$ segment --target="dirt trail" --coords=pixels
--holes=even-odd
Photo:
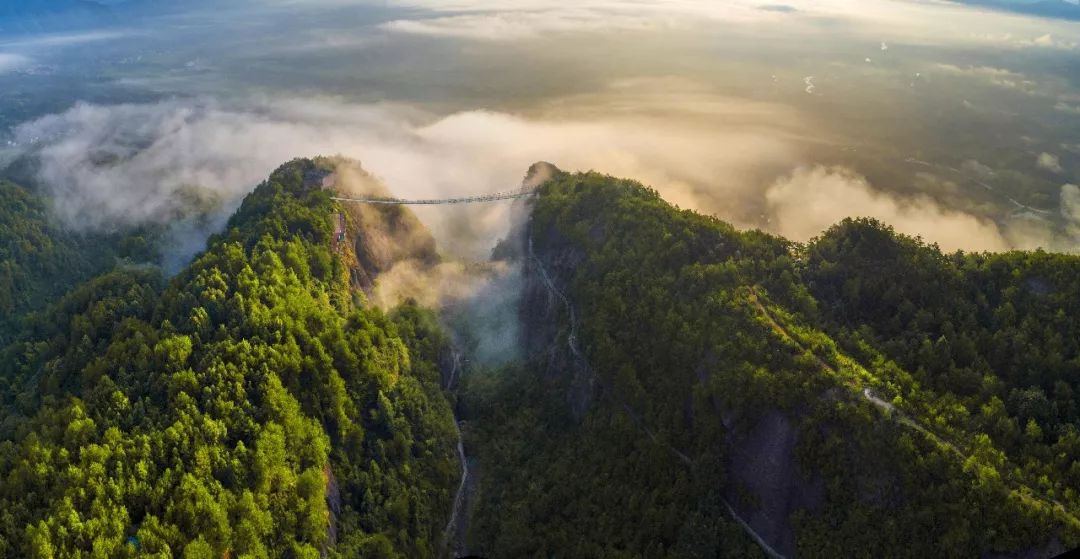
[[[870,388],[862,386],[857,379],[847,377],[830,364],[813,352],[809,352],[821,368],[828,371],[854,389],[867,401],[891,415],[896,421],[920,432],[938,444],[948,449],[961,458],[967,459],[967,455],[953,443],[943,438],[897,409],[890,403],[874,395]],[[802,351],[808,352],[802,344],[791,332],[781,325],[761,302],[756,292],[752,292],[750,298],[755,307],[767,321],[772,329],[782,338],[788,341]]]
[[[898,410],[890,403],[874,395],[870,388],[864,387],[856,379],[844,376],[834,367],[812,352],[810,352],[821,367],[834,375],[856,391],[869,403],[887,412],[887,416],[901,424],[918,431],[939,446],[948,450],[965,462],[974,457],[956,444],[940,436],[924,425]],[[1024,498],[1051,508],[1062,514],[1067,521],[1075,525],[1080,525],[1080,520],[1070,513],[1060,501],[1040,495],[1031,487],[1021,482],[1013,480],[998,472],[1004,482]],[[756,290],[751,290],[750,300],[756,309],[767,322],[777,335],[791,343],[795,347],[804,352],[809,352],[796,337],[778,322],[769,310],[761,302]]]

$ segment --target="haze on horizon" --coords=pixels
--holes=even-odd
[[[97,229],[183,221],[208,204],[224,217],[253,186],[281,162],[298,156],[341,154],[358,159],[393,191],[404,196],[484,193],[514,186],[531,163],[545,159],[567,170],[594,170],[651,184],[673,203],[804,241],[846,216],[872,216],[952,250],[1001,250],[1038,247],[1071,252],[1080,248],[1080,60],[1080,23],[943,2],[886,0],[702,1],[593,0],[570,5],[545,0],[381,2],[254,0],[219,6],[196,1],[177,8],[148,0],[88,8],[85,2],[61,2],[39,14],[0,14],[0,134],[5,162],[33,162],[33,178],[52,194],[57,217],[74,228]],[[504,206],[422,212],[446,251],[484,256],[508,226]],[[200,240],[221,222],[210,218],[192,232]],[[206,204],[190,209],[193,196]]]

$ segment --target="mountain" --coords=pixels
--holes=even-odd
[[[103,556],[158,554],[190,557],[251,556],[417,557],[435,555],[456,481],[453,419],[438,382],[447,341],[430,312],[406,304],[389,315],[364,304],[361,293],[350,293],[346,251],[355,239],[335,235],[340,212],[329,193],[310,180],[332,172],[330,162],[303,160],[284,165],[246,199],[226,228],[188,268],[170,280],[145,267],[118,267],[84,283],[38,314],[0,357],[0,410],[0,556],[68,556],[90,551]]]
[[[51,301],[55,300],[80,283],[116,265],[118,259],[131,261],[152,259],[154,255],[149,241],[154,232],[142,230],[110,235],[73,233],[56,220],[48,209],[48,201],[32,190],[6,180],[0,180],[0,346],[7,344],[20,329],[22,320],[27,313],[41,310]]]
[[[673,208],[647,187],[595,174],[561,175],[542,188],[521,238],[526,283],[522,315],[529,358],[514,370],[467,376],[462,416],[480,477],[470,551],[489,556],[615,556],[736,557],[752,555],[815,557],[857,556],[1047,557],[1080,543],[1075,393],[1080,363],[1074,317],[1080,303],[1080,257],[1038,253],[947,255],[871,220],[848,220],[805,247],[759,232],[741,232],[718,220]]]
[[[201,254],[174,277],[106,251],[66,281],[16,303],[25,317],[11,323],[0,357],[0,556],[346,557],[528,556],[625,557],[1047,557],[1080,544],[1080,404],[1080,257],[1045,253],[949,254],[869,219],[846,219],[805,245],[673,207],[646,186],[594,173],[570,174],[539,163],[526,176],[537,193],[518,207],[524,217],[492,254],[517,277],[516,297],[496,297],[489,285],[472,304],[510,300],[522,333],[512,361],[497,366],[471,357],[468,337],[453,329],[469,315],[448,318],[409,299],[388,311],[370,304],[372,289],[399,263],[434,271],[442,261],[435,239],[406,207],[344,207],[331,192],[385,195],[385,188],[358,164],[338,157],[287,162],[254,190]],[[52,280],[77,251],[52,247],[68,233],[50,225],[46,201],[9,184],[0,235],[19,286]],[[128,241],[151,255],[156,238]]]

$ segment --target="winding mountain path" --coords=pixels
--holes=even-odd
[[[756,290],[751,288],[750,300],[756,309],[775,333],[801,351],[810,353],[822,368],[844,382],[872,405],[887,412],[887,417],[922,434],[939,446],[946,449],[963,461],[973,460],[978,462],[974,455],[967,452],[955,443],[939,435],[923,424],[897,409],[890,403],[876,396],[869,388],[862,386],[858,380],[843,374],[819,356],[810,351],[786,328],[780,324],[766,306],[762,303]],[[1060,502],[1037,491],[1030,486],[1009,476],[1008,469],[1003,473],[994,468],[1004,483],[1024,499],[1046,506],[1060,513],[1068,523],[1080,526],[1080,520],[1075,516]],[[871,376],[867,370],[866,375]]]

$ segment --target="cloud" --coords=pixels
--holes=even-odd
[[[2,74],[17,70],[29,65],[31,63],[30,59],[22,55],[6,53],[0,53],[0,74]]]
[[[518,185],[525,170],[537,160],[549,160],[567,170],[596,170],[640,179],[659,188],[674,203],[736,218],[747,205],[740,200],[765,178],[774,176],[798,158],[804,140],[792,131],[800,126],[797,116],[784,106],[734,100],[693,91],[678,93],[669,82],[659,92],[638,81],[632,89],[616,87],[603,98],[625,109],[625,113],[596,115],[592,107],[609,106],[604,99],[575,98],[576,111],[564,111],[562,117],[526,116],[487,111],[466,111],[438,117],[401,105],[347,103],[330,98],[244,100],[242,107],[208,101],[174,100],[157,103],[106,106],[86,104],[18,126],[14,138],[31,149],[40,163],[39,180],[53,195],[56,214],[71,228],[106,229],[149,223],[165,223],[192,215],[193,208],[215,207],[226,213],[276,166],[294,157],[341,153],[359,160],[397,194],[413,198],[503,191]],[[466,222],[489,246],[460,248],[485,253],[506,228],[505,205],[491,205],[417,210],[436,229]]]
[[[79,104],[69,110],[21,125],[14,131],[17,142],[28,147],[39,163],[38,180],[52,194],[59,221],[74,229],[107,230],[149,223],[187,223],[185,255],[260,181],[283,162],[296,157],[339,154],[359,160],[397,196],[423,198],[496,192],[517,186],[529,164],[545,159],[568,171],[595,170],[648,183],[675,205],[717,215],[740,227],[761,226],[766,213],[775,231],[805,239],[847,215],[872,215],[893,223],[902,231],[925,236],[949,248],[998,249],[1007,247],[993,225],[972,215],[951,211],[925,198],[901,199],[878,193],[859,177],[837,169],[795,168],[811,161],[818,146],[835,140],[828,131],[786,105],[727,98],[701,85],[675,78],[620,80],[599,93],[559,98],[534,106],[528,115],[475,109],[437,116],[405,104],[356,104],[332,98],[243,98],[234,104],[205,100],[172,100],[148,104],[101,105]],[[509,228],[509,205],[489,204],[460,207],[416,208],[417,215],[431,228],[444,251],[482,259]]]
[[[373,301],[382,308],[389,309],[410,298],[427,307],[440,307],[445,300],[463,298],[468,296],[476,289],[477,283],[469,269],[462,262],[449,262],[431,266],[412,260],[405,260],[395,264],[388,270],[380,274],[377,280],[373,294]]]
[[[1067,103],[1064,101],[1060,101],[1054,105],[1055,110],[1067,113],[1080,115],[1080,105]]]
[[[95,30],[84,32],[41,34],[33,35],[15,40],[0,43],[0,47],[24,49],[46,47],[61,47],[114,40],[128,36],[129,32],[118,30]]]
[[[1022,90],[1029,93],[1033,92],[1036,85],[1034,81],[1030,80],[1023,74],[1005,69],[986,66],[973,66],[961,67],[949,64],[938,64],[934,67],[941,73],[969,77],[979,79],[991,84],[1004,88]]]
[[[1080,187],[1073,184],[1063,184],[1060,190],[1060,222],[1058,223],[1049,216],[1037,215],[1030,212],[1021,213],[1008,222],[1005,231],[1007,238],[1018,248],[1031,250],[1037,248],[1070,253],[1080,253]]]
[[[1080,45],[1076,40],[1075,28],[1071,26],[1072,22],[1052,22],[1036,18],[1026,18],[1020,19],[1013,18],[1008,22],[1010,28],[1019,24],[1029,24],[1029,33],[1021,35],[1011,32],[972,32],[967,36],[972,42],[998,46],[1018,50],[1043,50],[1072,51],[1077,49]],[[1066,39],[1052,34],[1042,33],[1043,27],[1038,24],[1058,26],[1063,32],[1072,34],[1073,39]]]
[[[931,242],[936,242],[945,250],[963,249],[1000,251],[1010,247],[995,224],[972,215],[947,209],[928,197],[901,198],[876,190],[862,177],[845,168],[816,166],[801,168],[779,180],[768,189],[765,195],[773,231],[796,240],[805,241],[818,235],[833,224],[849,216],[873,217],[891,225],[901,233],[921,236]]]
[[[700,24],[702,20],[747,23],[778,21],[798,9],[792,6],[761,6],[751,0],[729,0],[721,8],[709,2],[693,0],[667,0],[649,3],[621,0],[590,0],[568,3],[560,3],[543,0],[514,0],[502,2],[476,1],[443,2],[439,1],[404,2],[407,7],[427,9],[427,13],[419,17],[395,20],[379,25],[382,29],[393,32],[494,41],[526,39],[557,33],[611,31],[640,31],[681,28]]]
[[[973,177],[979,180],[987,180],[993,178],[995,175],[995,171],[990,167],[976,160],[966,160],[961,164],[960,168],[964,173]]]
[[[464,264],[460,262],[447,262],[429,267],[411,259],[397,263],[377,278],[372,300],[383,309],[390,309],[411,298],[426,307],[444,309],[443,316],[455,338],[454,346],[466,350],[474,364],[494,367],[504,365],[517,358],[520,350],[520,299],[522,291],[522,269],[520,265],[503,262]]]
[[[1042,35],[1030,40],[1029,45],[1038,47],[1065,50],[1075,50],[1079,44],[1074,41],[1057,38],[1050,34],[1044,34]]]
[[[1066,220],[1066,232],[1072,239],[1075,246],[1080,244],[1080,186],[1072,184],[1066,184],[1062,186],[1060,196],[1062,217]]]
[[[814,2],[802,0],[788,4],[761,4],[755,0],[731,0],[721,3],[702,0],[663,0],[647,3],[631,0],[584,0],[579,2],[561,3],[544,0],[514,0],[499,2],[479,0],[450,2],[422,0],[402,3],[405,7],[427,9],[421,16],[387,22],[379,26],[386,31],[424,35],[500,41],[533,38],[556,33],[610,31],[638,31],[684,29],[719,23],[750,25],[783,23],[798,24],[805,22],[876,19],[873,9],[856,10],[852,0],[821,0]],[[886,2],[879,2],[876,7],[891,6]]]
[[[554,16],[546,13],[506,13],[472,14],[438,17],[426,19],[400,19],[381,24],[380,28],[387,31],[419,35],[463,38],[479,40],[498,41],[538,37],[553,33],[624,30],[645,30],[654,28],[655,23],[644,17],[623,17],[615,19],[606,19],[599,14],[588,10],[581,10],[574,13],[562,13]]]
[[[1049,171],[1058,174],[1062,173],[1064,171],[1060,163],[1060,160],[1058,156],[1047,152],[1043,152],[1038,155],[1036,159],[1036,166],[1041,169]]]
[[[489,41],[520,40],[576,31],[593,32],[604,30],[696,30],[712,34],[716,25],[735,24],[741,26],[725,29],[733,34],[750,30],[758,37],[790,38],[797,36],[813,36],[824,40],[834,38],[841,33],[887,45],[968,45],[1026,49],[1074,50],[1077,45],[1077,30],[1068,23],[1028,18],[946,2],[904,2],[888,0],[793,0],[780,4],[769,4],[754,0],[656,0],[648,2],[637,0],[583,0],[572,2],[555,2],[548,0],[399,0],[396,5],[410,11],[410,17],[383,23],[382,29],[390,32]],[[959,28],[955,21],[965,21]]]

